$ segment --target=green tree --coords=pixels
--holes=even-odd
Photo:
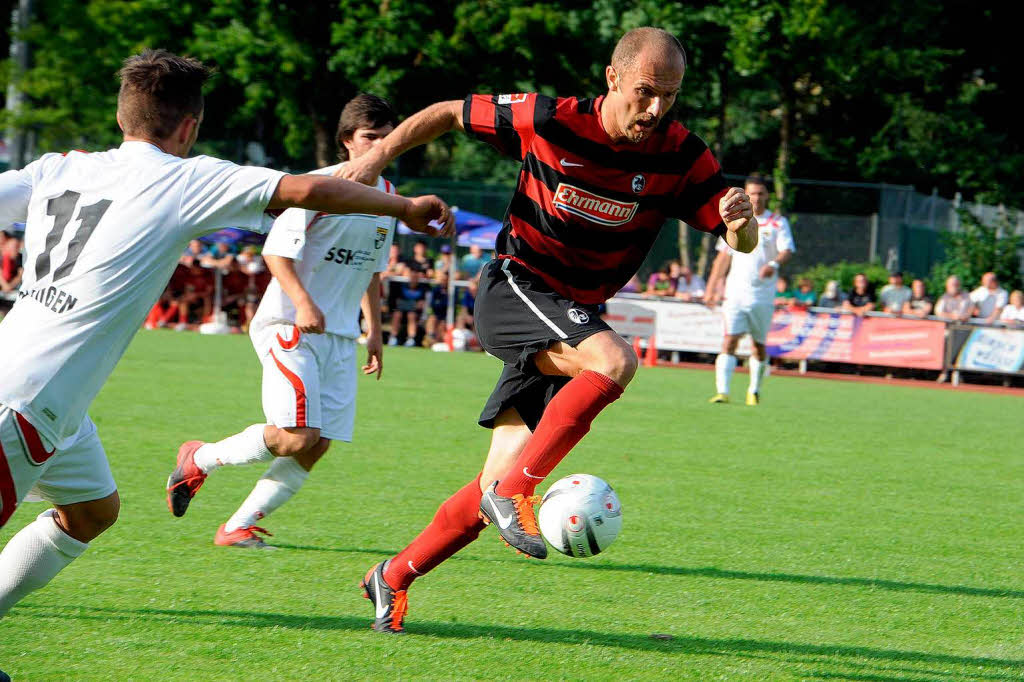
[[[1024,239],[1014,233],[1014,226],[1005,215],[988,226],[977,219],[968,211],[960,210],[960,230],[941,234],[945,249],[945,259],[933,267],[928,283],[929,291],[938,296],[943,291],[946,278],[952,275],[958,276],[964,288],[970,289],[979,283],[983,274],[990,271],[995,273],[1003,287],[1009,290],[1022,288],[1022,264],[1020,251],[1024,246]]]

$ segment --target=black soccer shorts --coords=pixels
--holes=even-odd
[[[477,334],[483,349],[504,361],[505,367],[479,418],[480,426],[493,429],[496,417],[507,408],[515,407],[530,430],[534,430],[547,404],[568,381],[568,377],[541,375],[533,363],[533,355],[559,341],[575,347],[588,337],[611,328],[599,317],[598,306],[578,304],[559,295],[541,279],[520,265],[508,259],[498,259],[488,263],[481,273],[474,315]]]

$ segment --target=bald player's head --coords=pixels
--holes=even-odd
[[[602,122],[608,134],[616,142],[642,143],[649,138],[676,100],[686,66],[685,51],[677,38],[667,31],[652,27],[641,27],[627,32],[619,41],[613,53],[610,65],[606,67],[606,79],[609,91],[602,106]]]
[[[640,27],[629,31],[619,40],[612,55],[611,64],[618,71],[624,73],[634,69],[642,53],[646,57],[671,62],[675,61],[685,71],[686,63],[686,55],[685,50],[677,38],[665,30],[653,27]]]

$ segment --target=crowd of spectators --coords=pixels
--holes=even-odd
[[[471,338],[474,332],[473,313],[480,271],[493,256],[474,244],[456,264],[456,279],[468,284],[456,288],[454,327],[449,331],[447,318],[450,301],[450,275],[453,263],[452,248],[447,244],[441,245],[435,258],[430,258],[425,240],[414,242],[412,255],[403,259],[399,245],[392,245],[387,270],[381,275],[385,293],[383,306],[391,323],[388,345],[431,346],[444,342],[450,332],[459,331],[464,338]]]
[[[1017,291],[1010,293],[1000,286],[996,274],[989,272],[984,274],[978,286],[969,293],[963,290],[959,278],[951,275],[945,283],[945,292],[936,302],[927,294],[926,283],[921,279],[913,279],[909,287],[905,284],[903,272],[895,271],[889,274],[888,283],[877,290],[863,273],[857,273],[848,292],[835,280],[828,281],[819,294],[808,277],[799,277],[794,288],[784,274],[777,278],[775,305],[779,309],[804,310],[813,307],[832,309],[860,316],[873,312],[924,319],[933,316],[947,321],[981,323],[991,325],[1024,326],[1024,293]],[[650,297],[699,302],[704,298],[706,285],[703,279],[677,261],[670,261],[650,275],[645,283],[635,275],[620,292]]]

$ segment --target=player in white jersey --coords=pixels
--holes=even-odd
[[[0,508],[0,527],[30,493],[55,505],[11,538],[0,554],[0,616],[27,593],[45,585],[117,519],[119,499],[106,457],[87,409],[164,288],[188,240],[230,225],[265,231],[265,211],[296,206],[331,213],[357,212],[396,215],[418,230],[433,232],[426,221],[440,217],[449,233],[452,221],[446,205],[435,197],[407,199],[325,176],[293,176],[264,168],[244,167],[206,156],[186,158],[196,140],[203,115],[202,87],[209,72],[200,62],[165,52],[148,50],[124,62],[116,117],[126,140],[119,148],[100,153],[47,154],[23,169],[0,174],[0,223],[25,222],[26,267],[21,297],[0,324]]]
[[[737,364],[736,349],[739,341],[744,334],[750,334],[754,349],[749,361],[750,380],[746,400],[746,405],[758,405],[760,398],[760,388],[768,362],[765,344],[772,318],[779,269],[796,250],[788,220],[784,216],[766,209],[769,193],[766,181],[757,175],[746,179],[745,190],[751,201],[760,231],[758,245],[751,253],[736,252],[720,239],[709,279],[710,304],[715,305],[720,301],[724,279],[724,303],[722,308],[725,335],[721,352],[716,359],[716,393],[709,401],[713,403],[728,403],[731,379]]]
[[[262,405],[268,423],[255,424],[214,444],[188,440],[179,450],[177,467],[168,480],[168,503],[173,514],[181,516],[209,473],[221,466],[274,460],[237,512],[216,531],[216,545],[261,548],[268,546],[257,533],[270,534],[256,524],[295,495],[333,440],[351,442],[355,411],[356,385],[356,338],[360,335],[359,316],[361,308],[367,323],[368,361],[362,372],[381,376],[380,273],[386,269],[397,222],[394,218],[363,214],[331,215],[290,208],[275,221],[262,253],[274,277],[252,321],[249,334],[263,367]],[[340,117],[337,136],[340,157],[346,161],[374,148],[397,124],[397,117],[387,100],[363,93],[347,104]],[[383,178],[376,179],[379,191],[394,193],[394,187]],[[330,176],[345,164],[339,164],[313,172]]]

